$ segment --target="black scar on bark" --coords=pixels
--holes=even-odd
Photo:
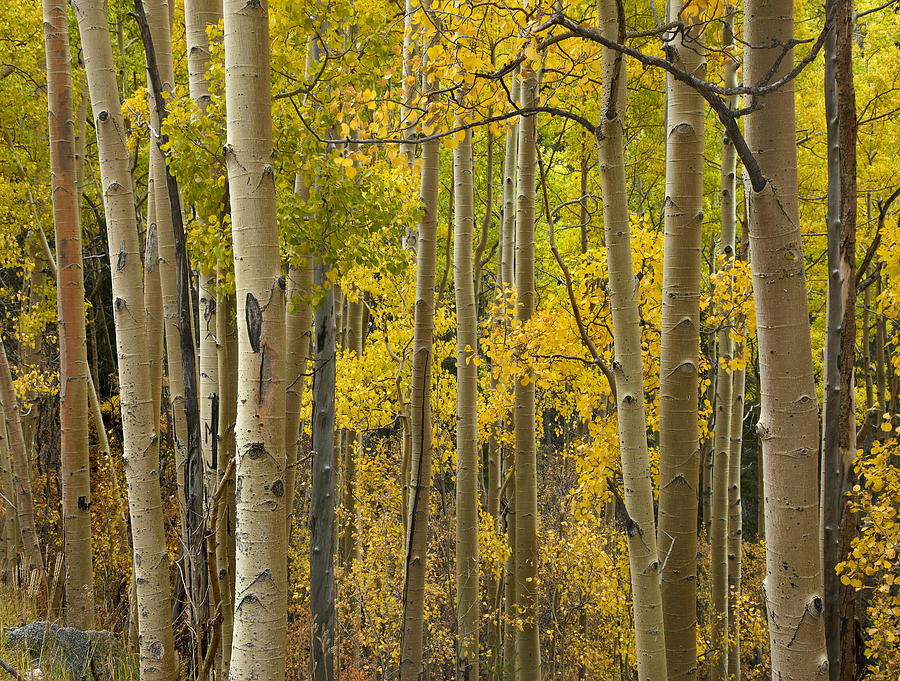
[[[260,459],[267,454],[264,443],[253,443],[248,446],[247,453],[248,457],[252,460]]]
[[[89,504],[85,496],[79,496],[77,501],[79,510],[85,511],[89,509]]]
[[[259,302],[252,293],[248,292],[246,297],[245,312],[248,334],[252,350],[256,353],[260,353],[260,345],[261,329],[263,320],[262,311]]]

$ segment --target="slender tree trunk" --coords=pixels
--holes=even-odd
[[[169,604],[171,595],[158,469],[157,415],[153,413],[146,316],[143,304],[140,252],[130,173],[130,160],[126,144],[107,20],[106,5],[102,0],[74,0],[72,4],[79,24],[97,137],[111,264],[124,446],[134,556],[142,681],[170,681],[175,675],[173,632]]]
[[[235,456],[235,427],[237,403],[235,362],[237,351],[235,297],[222,292],[221,282],[217,291],[216,316],[216,328],[219,389],[219,408],[217,429],[218,441],[218,480],[223,478],[229,461]],[[216,663],[217,679],[227,679],[229,674],[234,622],[235,555],[236,544],[234,531],[235,519],[235,487],[233,478],[229,482],[220,504],[216,543],[216,558],[220,573],[223,621],[221,626],[219,658]],[[217,268],[217,279],[220,283],[223,278],[222,263]]]
[[[704,100],[696,90],[667,76],[666,184],[660,374],[660,480],[658,546],[666,564],[660,575],[668,677],[671,681],[696,677],[697,527],[698,482],[700,473],[698,419],[700,285],[703,208]],[[705,70],[705,54],[699,28],[689,27],[669,44],[669,50],[679,68],[702,77]],[[678,16],[683,6],[682,0],[671,0],[669,8],[670,16]]]
[[[43,0],[44,35],[46,55],[52,200],[58,264],[57,299],[60,341],[60,408],[62,504],[65,538],[65,617],[68,624],[84,630],[93,629],[95,618],[94,608],[90,508],[90,465],[88,445],[88,373],[84,303],[84,286],[77,182],[76,177],[74,114],[66,2],[62,0]]]
[[[731,415],[729,463],[728,504],[729,509],[728,528],[728,624],[729,646],[727,662],[727,678],[731,681],[741,681],[740,652],[740,604],[742,553],[742,508],[741,485],[741,458],[744,404],[745,370],[736,369],[733,376],[733,389]],[[734,357],[739,358],[745,351],[736,344]]]
[[[335,678],[335,589],[334,566],[335,512],[335,413],[334,409],[336,356],[334,310],[334,290],[332,286],[315,311],[315,369],[313,377],[312,436],[311,449],[313,453],[310,500],[310,587],[311,629],[310,680],[315,681],[330,681]],[[315,287],[323,287],[327,281],[327,266],[320,262],[315,265]]]
[[[219,481],[219,448],[218,419],[221,402],[219,390],[218,341],[216,275],[201,270],[199,280],[199,306],[200,318],[199,341],[199,404],[201,428],[201,443],[203,455],[204,500],[204,509],[208,515]],[[214,608],[216,604],[209,604]]]
[[[504,566],[504,620],[502,666],[505,674],[514,675],[517,664],[516,645],[517,590],[515,570],[516,533],[515,512],[515,449],[507,445],[501,447],[506,491],[501,502],[504,512],[509,556]],[[514,283],[513,279],[515,260],[515,233],[516,215],[515,211],[517,158],[520,120],[516,117],[507,127],[503,176],[500,273],[502,314],[501,322],[505,327],[510,324],[509,301],[509,289]],[[519,103],[520,90],[518,70],[513,72],[512,79],[512,101]],[[504,432],[514,429],[514,414],[510,414],[502,426]]]
[[[420,198],[423,211],[416,242],[417,265],[410,403],[411,429],[410,488],[403,597],[403,616],[400,657],[400,681],[418,681],[423,673],[423,657],[425,601],[425,578],[427,571],[427,543],[429,531],[432,454],[431,388],[433,347],[436,245],[439,175],[439,141],[431,140],[422,144]],[[428,84],[427,92],[429,96],[438,88],[437,82],[433,79]],[[427,46],[439,44],[437,32],[430,34]],[[424,12],[430,11],[430,2],[423,5]]]
[[[652,484],[647,444],[637,287],[638,283],[633,271],[624,159],[623,126],[626,85],[625,59],[612,50],[603,47],[603,87],[600,117],[596,132],[600,170],[616,365],[617,416],[627,516],[625,530],[627,537],[634,610],[638,678],[644,681],[665,681],[667,672],[654,512]],[[600,31],[610,40],[620,40],[625,31],[613,0],[598,0]]]
[[[3,521],[0,530],[3,542],[2,557],[2,579],[8,580],[17,563],[19,543],[18,530],[16,520],[17,509],[9,442],[5,412],[0,408],[0,454],[0,490],[3,496],[0,500]]]
[[[773,677],[786,681],[823,678],[827,673],[818,535],[818,409],[812,361],[803,251],[799,218],[793,81],[758,99],[764,110],[750,114],[744,122],[748,147],[754,150],[766,183],[752,186],[749,215],[751,259],[758,334],[761,406],[758,425],[765,464],[766,534],[766,575],[764,586],[769,626]],[[793,65],[793,55],[774,45],[786,45],[793,39],[793,4],[787,0],[749,0],[745,7],[744,39],[754,48],[744,51],[744,83],[756,83],[763,77],[781,78]],[[782,60],[770,75],[775,59]]]
[[[514,392],[516,467],[515,472],[516,536],[515,573],[517,584],[518,610],[522,623],[517,632],[517,681],[540,681],[541,675],[538,605],[539,601],[537,528],[538,522],[536,466],[534,375],[528,369],[522,378],[516,380]],[[537,119],[533,114],[519,120],[518,165],[518,183],[516,217],[515,275],[518,298],[517,320],[524,324],[530,320],[534,312],[534,251],[536,171]],[[536,105],[538,84],[536,71],[537,64],[526,62],[520,67],[522,107],[529,108]]]
[[[826,247],[827,263],[826,321],[823,372],[822,442],[820,476],[820,518],[819,525],[825,609],[825,628],[829,662],[829,676],[832,681],[840,680],[840,606],[839,599],[840,583],[834,569],[836,564],[842,506],[841,490],[842,480],[839,446],[841,394],[840,379],[842,304],[840,259],[841,223],[841,154],[836,73],[837,54],[836,29],[833,25],[824,42],[824,90],[827,143],[827,198],[826,221],[827,243]],[[838,0],[828,0],[825,11],[833,13]]]
[[[206,591],[206,573],[202,535],[202,514],[204,483],[197,388],[199,379],[195,360],[196,346],[193,338],[187,274],[186,253],[179,233],[183,233],[180,203],[176,185],[172,181],[157,137],[156,142],[150,145],[150,162],[155,181],[151,190],[156,203],[157,233],[159,253],[159,274],[162,296],[168,377],[169,408],[173,422],[176,472],[182,536],[186,557],[185,574],[194,631],[199,631],[200,623],[205,620]],[[151,97],[150,124],[158,134],[164,113],[158,105],[154,106],[156,89],[150,79],[151,69],[155,69],[162,92],[171,92],[174,87],[174,73],[169,0],[145,0],[146,18],[156,59],[147,54],[148,88]],[[200,642],[195,652],[202,658],[204,645]]]
[[[726,681],[729,654],[728,575],[729,482],[731,466],[730,462],[732,411],[734,400],[734,371],[729,365],[733,357],[733,344],[730,325],[723,325],[717,333],[717,347],[715,407],[715,420],[712,457],[713,461],[710,540],[711,548],[711,634],[710,677],[712,681]],[[736,181],[735,170],[735,151],[733,143],[726,132],[723,139],[723,157],[721,177],[721,239],[719,255],[724,258],[723,277],[720,286],[726,287],[732,293],[731,273],[734,264],[736,235],[735,200]],[[722,44],[733,44],[733,9],[726,13],[726,34]],[[736,65],[729,60],[726,77],[733,88],[737,83]],[[732,110],[737,105],[736,97],[732,97],[728,103]]]
[[[357,526],[356,456],[362,451],[363,441],[362,433],[355,429],[347,429],[346,434],[346,443],[343,454],[343,479],[342,504],[344,515],[341,531],[341,556],[344,566],[351,568],[354,559],[358,557]],[[362,357],[365,339],[363,325],[365,314],[365,304],[360,291],[356,291],[357,301],[348,301],[346,326],[347,332],[347,353],[353,352],[357,357]]]
[[[287,464],[285,480],[286,492],[286,536],[289,540],[293,514],[296,483],[297,456],[300,439],[301,407],[306,381],[307,364],[313,311],[309,303],[313,281],[313,267],[312,258],[303,256],[300,267],[288,267],[286,327],[287,356],[286,379],[286,431],[285,435]]]
[[[44,565],[34,521],[34,507],[30,471],[31,467],[27,451],[18,409],[18,405],[4,343],[0,342],[0,398],[4,411],[12,461],[13,481],[15,491],[17,518],[21,542],[30,570],[37,570],[44,581]]]
[[[853,58],[854,26],[856,18],[853,0],[838,0],[836,22],[837,53],[836,76],[839,118],[840,156],[840,201],[841,227],[839,251],[839,267],[841,283],[841,344],[839,362],[839,390],[840,398],[837,460],[828,462],[827,472],[832,483],[825,492],[829,501],[834,498],[843,502],[836,513],[840,524],[837,546],[831,545],[825,557],[824,571],[827,581],[825,591],[826,633],[830,639],[828,614],[831,606],[836,605],[840,611],[839,619],[840,651],[834,656],[829,651],[829,667],[831,680],[853,681],[856,677],[855,589],[834,579],[836,564],[850,553],[852,538],[856,535],[857,517],[850,500],[844,500],[844,493],[856,483],[853,467],[857,449],[856,432],[854,371],[856,355],[856,239],[857,217],[857,111],[853,75]],[[836,660],[841,668],[835,670]]]
[[[238,365],[236,439],[236,571],[233,642],[229,677],[235,681],[252,678],[282,681],[285,670],[286,610],[285,511],[285,382],[285,280],[282,276],[276,213],[271,110],[268,1],[248,4],[242,0],[226,0],[224,7],[225,73],[227,137],[226,158],[231,204],[237,311]]]
[[[456,548],[457,627],[458,631],[457,680],[479,679],[479,634],[480,612],[478,530],[478,479],[479,471],[477,431],[477,311],[473,277],[474,193],[472,131],[466,131],[463,139],[454,150],[453,159],[455,195],[454,268],[457,320],[457,399]]]

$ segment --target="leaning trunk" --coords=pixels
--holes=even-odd
[[[25,443],[16,396],[4,344],[0,340],[0,398],[4,411],[11,455],[15,496],[16,512],[22,546],[29,564],[29,570],[37,570],[43,581],[44,577],[44,566],[34,522],[34,507],[30,471],[30,463]]]
[[[626,528],[633,599],[638,677],[643,681],[664,681],[667,673],[652,484],[647,443],[637,288],[638,284],[633,270],[624,159],[623,120],[625,104],[626,76],[624,57],[611,49],[603,48],[603,86],[600,121],[595,133],[601,174],[601,183],[615,354],[615,375],[618,428],[625,496]],[[610,40],[618,40],[625,30],[619,23],[615,1],[599,0],[598,5],[601,33]]]
[[[126,475],[131,518],[137,603],[141,681],[170,681],[175,675],[173,631],[169,604],[171,595],[160,488],[157,419],[153,411],[146,323],[141,276],[140,247],[134,206],[129,154],[127,150],[107,20],[106,3],[101,0],[74,0],[72,4],[79,24],[96,131],[111,263],[116,335],[119,360],[119,379]]]

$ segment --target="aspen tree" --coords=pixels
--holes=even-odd
[[[538,579],[537,498],[534,387],[534,375],[528,370],[514,385],[515,435],[515,488],[516,521],[515,576],[517,583],[517,609],[522,622],[517,634],[516,649],[517,677],[518,681],[540,681],[541,669],[538,613],[539,589]],[[537,120],[533,114],[519,119],[518,178],[516,213],[515,277],[518,294],[517,320],[525,324],[534,313],[534,245]],[[538,81],[534,62],[526,61],[520,66],[522,108],[533,108],[537,101]]]
[[[153,403],[153,417],[157,428],[160,419],[162,396],[162,382],[165,362],[164,341],[164,320],[160,282],[155,194],[148,188],[145,239],[144,246],[144,285],[143,296],[146,315],[146,331],[150,373],[150,387]],[[151,165],[148,172],[148,187],[152,186],[157,181],[154,175],[154,170]]]
[[[431,404],[435,282],[435,273],[440,143],[434,139],[422,143],[420,197],[422,212],[416,242],[417,261],[410,408],[411,431],[410,486],[403,596],[403,617],[400,656],[400,681],[418,681],[423,673],[423,649],[426,563],[430,516],[431,467],[433,454]],[[437,87],[436,77],[423,63],[429,107],[434,106],[430,100]],[[438,33],[427,27],[427,47],[438,43]],[[430,12],[430,1],[423,4],[424,11]]]
[[[502,503],[505,509],[506,533],[509,555],[504,566],[503,581],[504,597],[503,669],[512,674],[516,660],[516,647],[517,587],[515,569],[516,528],[515,517],[515,447],[504,446],[503,451],[503,467],[506,491]],[[518,116],[507,125],[503,175],[500,272],[502,316],[501,323],[508,327],[510,321],[509,316],[510,290],[514,283],[515,245],[515,226],[516,174],[519,133],[519,121]],[[520,92],[518,69],[512,73],[512,101],[518,104]],[[511,413],[505,428],[514,428],[515,416]]]
[[[63,0],[44,0],[42,4],[46,58],[52,201],[56,240],[57,274],[57,297],[60,356],[60,408],[62,509],[65,537],[65,616],[67,624],[85,630],[94,628],[94,609],[90,505],[90,464],[88,446],[88,372],[85,323],[83,270],[77,182],[76,178],[74,113],[68,31],[67,5]]]
[[[710,540],[711,548],[712,646],[713,650],[710,660],[710,676],[713,681],[724,681],[727,674],[728,652],[728,548],[730,455],[732,436],[730,431],[733,421],[731,412],[734,399],[734,373],[730,366],[733,356],[733,345],[730,328],[723,323],[717,333],[715,416],[712,459],[713,459]],[[736,186],[734,145],[726,132],[723,138],[723,157],[721,177],[721,238],[719,254],[724,260],[725,286],[729,286],[728,273],[734,262],[736,235],[735,204],[734,197]],[[732,43],[733,11],[730,7],[726,10],[726,23],[723,38],[727,44]],[[731,87],[736,85],[736,71],[733,63],[728,62],[726,75]],[[734,97],[728,102],[731,109],[737,104]]]
[[[219,444],[218,431],[218,414],[220,407],[217,343],[216,333],[217,329],[216,284],[215,276],[201,270],[199,282],[199,405],[202,437],[201,442],[204,464],[204,489],[205,507],[210,504],[219,482],[218,469]],[[214,609],[216,604],[210,604]]]
[[[766,183],[756,180],[749,197],[750,249],[758,334],[761,406],[758,426],[765,465],[766,574],[764,587],[769,626],[773,678],[789,681],[823,678],[829,672],[825,648],[818,533],[818,411],[811,352],[810,331],[798,199],[793,80],[757,99],[763,110],[752,113],[745,120],[746,141],[760,165]],[[756,83],[763,77],[779,79],[792,68],[794,54],[781,48],[793,39],[793,4],[787,0],[749,0],[745,5],[744,38],[749,47],[744,54],[744,83]]]
[[[742,527],[740,478],[745,376],[744,369],[734,368],[725,379],[730,384],[731,400],[727,410],[729,420],[728,431],[727,508],[726,536],[724,540],[727,566],[725,581],[726,596],[725,619],[727,626],[724,632],[717,630],[721,642],[727,637],[729,647],[713,657],[713,674],[735,681],[740,681],[740,644],[739,611]],[[739,250],[736,233],[737,182],[736,151],[733,141],[726,130],[722,138],[722,159],[720,177],[721,250],[726,259],[730,258],[732,268],[736,262]],[[723,47],[734,49],[734,6],[727,4],[723,24]],[[746,361],[743,342],[736,343],[732,341],[729,329],[724,329],[727,339],[720,332],[718,341],[728,343],[734,362]],[[724,87],[736,87],[738,83],[738,64],[735,58],[727,58],[724,70]],[[721,608],[720,595],[716,590],[722,577],[720,565],[712,565],[714,579],[714,608]],[[719,510],[717,505],[713,514],[714,540],[721,541],[721,526],[716,524]],[[717,401],[716,427],[714,431],[714,451],[718,453],[719,443],[717,438],[720,414]],[[728,107],[733,110],[738,106],[738,96],[732,95],[727,100]],[[743,330],[744,319],[736,318],[733,325],[739,332]],[[722,549],[716,545],[713,560],[720,561]],[[713,619],[714,628],[722,625],[721,619]],[[719,471],[714,469],[714,482],[722,485],[721,480],[715,477]],[[714,459],[714,465],[718,466],[722,457]],[[713,491],[714,495],[721,492],[717,486]],[[718,374],[716,380],[717,387],[722,376]]]
[[[0,399],[4,411],[12,466],[17,520],[22,547],[31,570],[37,570],[45,580],[44,566],[34,522],[34,507],[30,471],[30,463],[27,452],[13,383],[4,343],[0,340]]]
[[[285,435],[286,449],[285,504],[286,518],[286,537],[290,537],[291,521],[293,513],[296,482],[296,465],[300,435],[301,405],[306,383],[308,353],[313,311],[309,303],[313,282],[313,261],[309,256],[303,256],[299,267],[289,266],[287,284],[286,339],[287,344],[286,403]]]
[[[202,605],[205,599],[201,585],[203,572],[201,568],[202,536],[201,524],[203,483],[202,468],[193,459],[194,455],[201,456],[201,450],[192,451],[188,412],[193,406],[186,394],[182,342],[182,334],[192,331],[189,327],[183,327],[179,320],[180,299],[177,284],[178,270],[175,237],[165,157],[154,141],[150,146],[149,154],[154,181],[152,191],[156,206],[159,281],[162,298],[168,384],[168,406],[174,426],[174,442],[177,485],[183,544],[188,557],[186,564],[186,587],[190,593],[191,612],[195,626],[199,624]],[[144,0],[146,19],[155,52],[155,64],[163,92],[170,93],[175,86],[169,0]],[[150,123],[154,136],[161,134],[159,113],[154,105],[154,88],[150,80],[148,63],[148,89],[150,100]],[[193,386],[198,386],[198,378],[193,376]]]
[[[478,651],[480,614],[478,528],[478,478],[479,472],[477,432],[477,314],[473,275],[474,197],[472,130],[467,130],[452,154],[455,191],[454,272],[457,324],[456,354],[457,366],[457,393],[456,542],[457,625],[458,629],[457,679],[479,679],[479,662]]]
[[[0,527],[0,536],[3,542],[2,565],[2,575],[5,580],[16,565],[18,553],[18,534],[16,520],[16,495],[14,486],[8,434],[5,413],[0,403],[0,492],[3,496],[0,500],[3,521]]]
[[[227,143],[225,153],[232,212],[232,233],[236,284],[238,360],[236,438],[236,572],[233,639],[229,675],[234,681],[257,678],[279,681],[284,678],[286,622],[285,499],[285,385],[285,280],[282,276],[276,213],[271,110],[268,1],[247,4],[244,0],[227,0],[224,4],[224,28]]]
[[[207,270],[208,265],[201,264],[200,283],[199,376],[200,413],[204,467],[204,484],[206,498],[210,501],[218,484],[218,467],[219,447],[218,414],[222,406],[219,392],[218,347],[216,310],[217,296],[217,279],[215,273]],[[184,9],[189,93],[192,99],[204,112],[210,100],[209,83],[206,76],[209,58],[209,39],[206,27],[217,25],[222,16],[221,0],[186,0]],[[163,58],[157,52],[157,61],[167,61]]]
[[[698,424],[700,281],[703,213],[704,99],[695,89],[667,75],[666,186],[665,195],[659,415],[660,479],[658,545],[665,564],[660,576],[668,678],[672,681],[696,676],[697,530],[696,526],[700,464]],[[678,32],[667,43],[669,54],[676,66],[702,79],[706,69],[701,26],[689,26]],[[679,16],[685,3],[680,0],[670,0],[669,16]]]
[[[221,284],[217,287],[216,318],[216,328],[219,387],[219,408],[217,430],[219,440],[218,475],[220,480],[224,477],[228,462],[235,456],[235,444],[234,427],[236,419],[237,397],[235,362],[237,351],[235,299],[234,295],[224,293],[221,286],[223,263],[218,263],[217,268],[217,279]],[[222,679],[228,678],[233,635],[235,570],[235,556],[236,544],[234,530],[235,504],[235,486],[232,478],[228,483],[219,511],[216,542],[216,558],[220,573],[222,601],[221,605],[223,618],[221,626],[219,657],[216,662],[217,678]]]
[[[346,443],[343,455],[342,484],[343,482],[342,501],[344,516],[341,531],[341,554],[344,565],[349,567],[358,556],[357,531],[357,523],[356,454],[363,451],[363,435],[356,429],[348,429],[346,435]],[[362,358],[365,340],[364,325],[366,305],[362,297],[362,292],[356,291],[357,301],[349,300],[347,308],[347,350],[354,353],[357,358]]]
[[[98,152],[112,270],[112,278],[126,477],[131,520],[138,616],[141,680],[146,681],[171,681],[175,674],[174,646],[170,604],[171,593],[159,481],[157,414],[153,414],[147,332],[142,289],[140,252],[130,169],[107,20],[106,3],[101,0],[74,0],[72,4],[79,25],[98,144]]]
[[[745,370],[736,368],[733,375],[733,386],[730,434],[728,493],[728,606],[727,610],[729,646],[727,661],[727,678],[731,681],[741,681],[740,653],[740,605],[742,550],[742,507],[741,484],[741,459],[744,404]],[[741,344],[735,344],[735,359],[741,359],[745,350]]]
[[[839,447],[841,393],[840,384],[842,300],[840,258],[841,222],[841,156],[836,72],[837,52],[836,27],[831,26],[823,46],[824,58],[824,77],[823,86],[827,151],[826,256],[827,269],[825,345],[823,363],[823,389],[821,446],[819,526],[825,608],[826,646],[829,652],[829,676],[835,681],[840,678],[839,642],[840,638],[839,605],[839,581],[835,569],[840,531],[840,518],[842,507],[841,490],[842,482]],[[832,12],[837,5],[836,0],[828,0],[825,11]],[[826,566],[831,563],[830,573]]]
[[[317,262],[314,267],[314,285],[320,289],[328,288],[315,311],[315,366],[312,389],[312,459],[310,489],[310,597],[311,625],[309,678],[313,681],[329,681],[335,678],[335,588],[334,565],[335,517],[335,414],[334,407],[335,389],[336,353],[334,312],[335,308],[335,291],[328,278],[328,268],[323,262]]]
[[[638,284],[633,271],[624,160],[623,123],[626,88],[626,69],[624,56],[604,46],[602,50],[603,86],[600,115],[595,134],[598,150],[609,278],[609,291],[614,335],[617,415],[625,497],[627,539],[633,599],[638,678],[644,681],[666,681],[666,659],[652,486],[647,445],[637,288]],[[614,0],[598,0],[599,32],[609,40],[618,40],[620,28]]]

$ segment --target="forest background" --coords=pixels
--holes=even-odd
[[[900,371],[900,186],[894,164],[900,114],[900,2],[831,0],[827,3],[610,2],[534,3],[305,1],[30,0],[0,9],[0,217],[2,563],[5,585],[27,615],[112,631],[138,653],[140,678],[543,679],[896,679],[900,673],[898,378]]]

